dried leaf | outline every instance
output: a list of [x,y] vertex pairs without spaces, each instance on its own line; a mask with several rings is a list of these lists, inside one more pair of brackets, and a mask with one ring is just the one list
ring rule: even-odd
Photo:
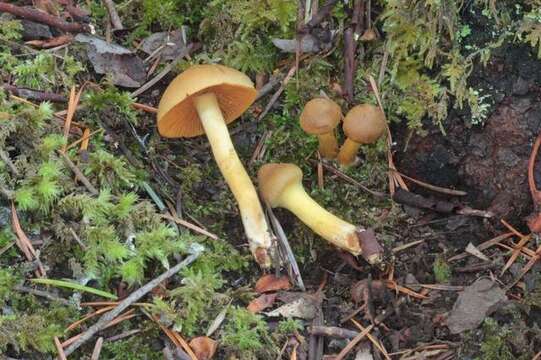
[[204,336],[200,336],[193,339],[188,343],[192,349],[197,357],[198,360],[209,360],[213,358],[217,349],[217,342],[209,337]]
[[293,294],[289,293],[287,297],[290,301],[276,309],[270,312],[264,313],[268,316],[273,317],[281,316],[287,318],[300,318],[310,320],[316,316],[320,303],[317,297],[304,293],[299,293]]
[[218,329],[225,319],[227,312],[229,308],[228,304],[218,315],[210,325],[206,333],[206,336],[210,336]]
[[280,290],[286,290],[291,288],[291,285],[287,276],[276,277],[275,275],[269,274],[262,277],[256,282],[255,289],[256,292],[261,293],[270,292]]
[[247,310],[253,313],[258,313],[267,308],[272,306],[274,303],[276,299],[277,294],[264,294],[251,301],[247,307]]
[[120,86],[132,88],[140,87],[146,79],[146,73],[143,61],[139,58],[131,51],[126,48],[116,44],[111,44],[97,37],[84,34],[79,34],[75,37],[75,41],[87,44],[87,55],[95,70],[99,74],[106,74],[110,76],[113,83]]

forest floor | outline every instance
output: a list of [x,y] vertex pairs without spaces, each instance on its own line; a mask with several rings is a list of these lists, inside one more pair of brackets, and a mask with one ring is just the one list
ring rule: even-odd
[[[541,161],[535,157],[541,138],[541,53],[541,4],[537,1],[463,1],[331,1],[323,2],[278,0],[256,1],[94,1],[40,0],[0,4],[0,358],[13,359],[267,359],[541,359],[541,244],[539,236]],[[377,267],[329,245],[286,209],[266,210],[278,238],[289,243],[291,250],[281,245],[271,270],[260,269],[250,252],[235,200],[216,165],[206,137],[167,139],[158,134],[155,117],[162,93],[177,75],[195,64],[220,63],[246,72],[260,93],[254,104],[229,129],[235,148],[256,186],[258,169],[266,163],[294,163],[303,170],[303,187],[320,205],[348,222],[373,229],[385,250],[385,266]],[[298,119],[307,100],[324,95],[338,102],[344,114],[355,105],[368,102],[382,107],[392,136],[360,148],[358,164],[347,169],[318,155],[318,139],[303,132]],[[340,125],[335,131],[341,144],[345,138]]]

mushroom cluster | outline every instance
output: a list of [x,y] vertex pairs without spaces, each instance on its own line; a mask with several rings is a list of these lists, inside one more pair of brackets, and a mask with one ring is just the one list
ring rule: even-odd
[[343,120],[343,129],[346,139],[339,152],[334,130],[343,117],[340,106],[330,99],[324,98],[314,98],[306,104],[300,116],[300,125],[305,132],[311,135],[317,135],[319,142],[319,152],[322,157],[330,160],[336,158],[339,164],[343,167],[349,167],[356,163],[358,150],[361,145],[375,143],[384,133],[386,129],[386,123],[384,114],[378,107],[370,104],[363,104],[353,107],[347,114]]
[[[162,96],[158,109],[157,128],[162,136],[172,138],[193,137],[205,134],[219,169],[238,203],[241,218],[252,254],[260,265],[265,268],[270,266],[273,253],[272,236],[261,206],[257,191],[236,152],[226,126],[237,119],[255,100],[257,93],[251,80],[242,72],[220,65],[197,65],[191,67],[176,77],[169,85]],[[291,164],[266,164],[259,169],[258,176],[261,197],[272,207],[284,207],[292,212],[313,231],[337,247],[356,255],[361,255],[371,264],[380,264],[383,251],[372,231],[346,222],[324,209],[307,194],[302,185],[302,171],[298,166]],[[340,106],[328,98],[316,98],[307,103],[300,117],[300,125],[307,133],[318,136],[320,154],[327,159],[337,159],[344,167],[354,163],[359,145],[375,142],[385,131],[385,121],[382,111],[371,105],[360,105],[353,108],[344,119]],[[347,138],[340,151],[334,131],[343,118],[344,122],[343,128]]]

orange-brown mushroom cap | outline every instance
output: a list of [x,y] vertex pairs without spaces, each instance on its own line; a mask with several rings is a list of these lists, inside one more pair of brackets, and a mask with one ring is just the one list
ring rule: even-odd
[[192,99],[196,96],[211,92],[215,94],[224,118],[227,124],[237,119],[255,100],[257,93],[251,80],[244,74],[234,69],[219,65],[194,65],[179,75],[172,81],[163,94],[158,107],[157,124],[159,133],[163,136],[168,138],[185,137],[194,137],[205,133]]
[[353,141],[362,144],[370,144],[374,142],[382,136],[386,129],[385,116],[379,107],[369,104],[362,104],[354,107],[348,112],[344,120],[343,129],[346,136]]
[[324,98],[315,98],[306,103],[300,117],[300,125],[305,132],[314,135],[318,135],[330,132],[336,127],[342,118],[342,114],[340,106],[330,99]]
[[258,182],[261,195],[266,202],[272,207],[277,206],[277,202],[284,189],[295,183],[300,183],[302,180],[303,174],[301,169],[296,165],[285,163],[273,163],[269,164],[266,164],[261,167],[258,172]]

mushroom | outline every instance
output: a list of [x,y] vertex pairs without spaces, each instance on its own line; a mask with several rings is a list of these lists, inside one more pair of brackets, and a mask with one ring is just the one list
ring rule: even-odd
[[330,99],[324,98],[314,98],[305,105],[300,117],[300,125],[305,132],[312,135],[317,135],[319,140],[319,152],[324,158],[331,159],[335,158],[338,152],[338,146],[336,138],[334,134],[334,129],[343,117],[340,106]]
[[263,267],[269,267],[271,262],[271,235],[256,191],[235,150],[226,125],[238,118],[255,100],[257,93],[251,80],[241,72],[221,65],[196,65],[183,72],[172,81],[163,94],[158,107],[157,124],[158,130],[161,135],[168,138],[191,137],[206,134],[217,164],[227,183],[238,203],[242,221],[251,251],[259,264]]
[[348,112],[344,120],[343,127],[344,132],[347,138],[341,148],[337,158],[338,162],[343,166],[348,166],[354,163],[358,149],[361,144],[369,144],[373,143],[381,137],[385,131],[386,127],[385,117],[382,111],[376,106],[369,104],[362,104],[354,107]]
[[303,174],[300,168],[294,164],[280,163],[264,164],[258,171],[259,190],[263,198],[272,208],[279,207],[285,208],[292,212],[304,223],[316,233],[339,248],[347,251],[355,255],[361,255],[371,264],[381,264],[383,249],[379,244],[372,230],[355,226],[341,219],[324,209],[305,192],[302,183]]

